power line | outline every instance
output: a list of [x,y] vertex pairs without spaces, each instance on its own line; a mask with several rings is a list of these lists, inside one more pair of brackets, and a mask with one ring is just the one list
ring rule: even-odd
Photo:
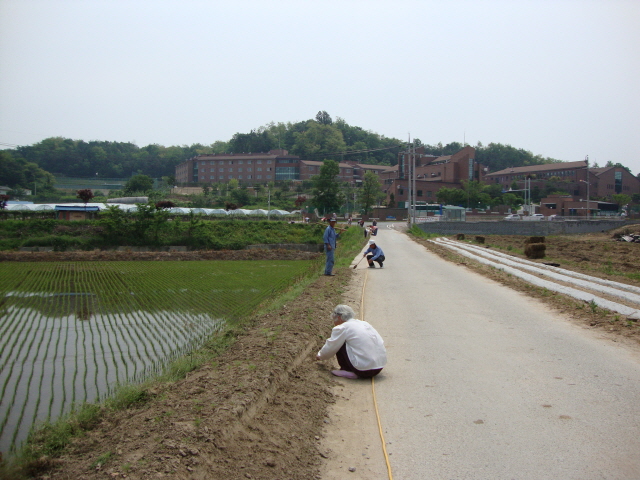
[[381,151],[390,150],[398,148],[403,148],[403,145],[395,145],[393,146],[374,149],[351,150],[329,153],[322,153],[309,155],[309,157],[319,157],[336,156],[340,156],[358,154],[373,152]]

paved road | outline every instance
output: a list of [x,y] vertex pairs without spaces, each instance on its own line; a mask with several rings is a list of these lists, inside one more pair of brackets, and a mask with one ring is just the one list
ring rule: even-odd
[[403,234],[382,227],[377,239],[387,258],[384,269],[368,269],[364,301],[364,318],[375,326],[385,339],[390,363],[376,381],[377,400],[394,480],[457,479],[579,480],[592,479],[640,479],[640,354],[565,321],[536,301],[435,256]]

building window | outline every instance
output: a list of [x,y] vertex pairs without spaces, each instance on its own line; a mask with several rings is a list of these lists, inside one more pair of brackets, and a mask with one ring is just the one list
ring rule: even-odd
[[242,175],[238,175],[237,179],[238,178],[240,180],[243,178]]
[[262,164],[262,160],[257,160],[257,164]]
[[247,163],[248,164],[252,164],[252,160],[248,160]]
[[242,172],[242,168],[240,166],[237,171],[240,172]]
[[219,172],[224,172],[224,168],[219,168]]
[[262,167],[257,167],[257,171],[261,172],[262,171]]
[[423,194],[422,190],[417,190],[417,195],[418,197],[422,197],[423,195]]
[[243,164],[243,160],[239,160],[238,163],[239,164]]
[[262,177],[262,175],[257,175],[257,179],[261,179]]

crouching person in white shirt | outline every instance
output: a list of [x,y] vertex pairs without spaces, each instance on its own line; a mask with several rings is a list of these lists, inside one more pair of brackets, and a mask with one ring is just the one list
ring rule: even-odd
[[355,319],[355,313],[352,308],[346,305],[337,305],[331,315],[334,325],[331,336],[316,356],[316,360],[327,360],[335,354],[341,369],[332,371],[333,375],[349,378],[370,378],[378,374],[386,364],[386,351],[382,337],[368,322]]

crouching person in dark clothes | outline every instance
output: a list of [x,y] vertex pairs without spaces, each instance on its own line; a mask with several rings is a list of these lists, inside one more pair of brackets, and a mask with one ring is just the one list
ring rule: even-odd
[[383,263],[385,259],[384,253],[381,248],[376,245],[375,240],[371,239],[368,243],[369,243],[369,248],[363,253],[367,258],[368,263],[370,268],[375,268],[374,261],[378,263],[381,269],[383,267]]
[[316,356],[316,360],[327,360],[335,354],[341,370],[333,370],[332,374],[347,378],[369,378],[378,374],[386,364],[386,351],[382,337],[368,322],[355,319],[355,314],[352,308],[346,305],[337,305],[331,315],[334,325],[331,336]]

